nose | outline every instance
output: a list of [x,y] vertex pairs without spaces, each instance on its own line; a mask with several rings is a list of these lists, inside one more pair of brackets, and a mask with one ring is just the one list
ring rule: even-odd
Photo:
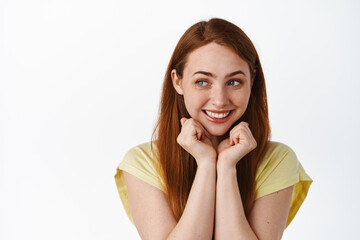
[[211,101],[213,106],[219,108],[221,108],[229,104],[229,97],[227,92],[225,88],[221,86],[217,86],[219,87],[215,87],[211,90],[213,90],[211,93]]

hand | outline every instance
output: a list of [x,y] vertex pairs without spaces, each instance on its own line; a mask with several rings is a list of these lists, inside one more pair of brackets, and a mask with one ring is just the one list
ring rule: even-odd
[[212,159],[215,164],[217,154],[210,140],[206,135],[206,131],[200,123],[193,119],[182,118],[181,121],[182,128],[180,133],[177,138],[177,143],[181,146],[189,153],[194,157],[196,161],[198,166],[207,159]]
[[250,130],[247,122],[241,122],[230,131],[229,137],[225,139],[219,144],[217,149],[218,155],[218,164],[224,164],[230,167],[235,167],[238,161],[251,151],[256,148],[257,144]]

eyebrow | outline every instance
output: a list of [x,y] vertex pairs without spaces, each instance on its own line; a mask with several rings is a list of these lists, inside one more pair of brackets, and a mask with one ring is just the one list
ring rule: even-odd
[[[193,76],[196,74],[201,74],[211,77],[216,78],[216,75],[212,74],[214,73],[203,71],[198,71],[194,73]],[[231,77],[238,74],[242,74],[242,75],[246,76],[244,72],[240,70],[233,72],[225,76],[227,79],[227,77]]]

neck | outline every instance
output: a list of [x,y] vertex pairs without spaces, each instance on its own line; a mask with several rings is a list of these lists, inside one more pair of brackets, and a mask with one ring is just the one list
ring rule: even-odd
[[220,142],[226,138],[227,137],[226,135],[220,136],[213,136],[211,135],[207,137],[210,139],[210,140],[214,148],[217,149],[218,146]]

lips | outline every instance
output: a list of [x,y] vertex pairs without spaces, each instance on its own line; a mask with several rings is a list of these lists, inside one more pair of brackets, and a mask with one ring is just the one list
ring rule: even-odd
[[220,119],[222,119],[228,116],[230,112],[231,111],[223,112],[214,112],[206,110],[204,110],[207,115],[213,118]]
[[205,110],[201,111],[203,112],[206,118],[210,121],[214,123],[223,123],[227,122],[230,118],[233,112],[232,110],[228,111],[222,111]]

